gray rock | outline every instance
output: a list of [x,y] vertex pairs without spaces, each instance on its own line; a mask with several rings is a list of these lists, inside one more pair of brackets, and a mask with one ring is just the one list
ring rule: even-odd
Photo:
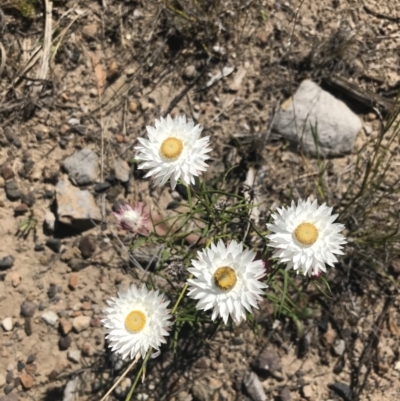
[[252,372],[248,372],[250,373],[246,374],[243,380],[243,384],[246,390],[246,391],[253,401],[266,401],[267,399],[261,382],[256,374]]
[[65,387],[62,401],[78,401],[80,397],[80,392],[83,382],[82,384],[82,379],[81,375],[77,375],[75,378],[69,381],[68,382]]
[[43,313],[41,317],[43,321],[44,321],[51,326],[55,326],[58,321],[58,316],[55,312],[51,311],[47,311]]
[[265,373],[269,373],[273,375],[278,371],[281,370],[281,364],[279,355],[275,351],[271,349],[265,349],[257,358],[254,363],[254,367],[258,370]]
[[19,399],[19,398],[15,393],[11,393],[11,391],[15,388],[14,383],[10,383],[5,386],[3,391],[7,395],[4,397],[0,398],[0,401],[18,401]]
[[21,190],[19,188],[18,184],[15,180],[11,180],[6,183],[5,189],[7,197],[10,201],[15,201],[21,198],[23,194]]
[[63,166],[68,173],[71,179],[72,179],[79,185],[85,185],[90,184],[96,181],[98,177],[100,172],[99,165],[99,158],[91,149],[85,148],[75,153],[63,161]]
[[77,272],[83,269],[89,265],[90,265],[90,262],[82,260],[83,259],[77,258],[72,258],[68,263],[68,265],[71,269],[72,271]]
[[[318,153],[322,156],[338,156],[352,151],[355,139],[362,126],[360,119],[341,101],[337,99],[329,93],[323,90],[316,84],[310,80],[304,80],[299,87],[293,97],[282,104],[275,118],[273,126],[273,130],[277,132],[290,141],[301,145],[302,149],[306,152],[314,155]],[[318,151],[316,145],[316,140],[318,143]]]
[[49,238],[46,242],[46,246],[56,253],[59,253],[62,247],[62,241],[58,238]]
[[100,193],[105,191],[109,189],[111,186],[110,182],[106,181],[101,183],[96,184],[94,188],[97,193]]
[[77,363],[79,363],[81,358],[81,351],[79,350],[69,350],[67,354],[67,358],[72,362]]
[[15,259],[12,255],[8,255],[0,259],[0,270],[4,270],[12,267],[14,263]]
[[21,305],[21,310],[20,312],[22,316],[27,317],[32,317],[34,314],[36,310],[37,306],[36,304],[28,300],[25,300]]
[[35,204],[36,200],[36,197],[34,192],[30,192],[22,195],[21,200],[24,203],[28,206],[31,207]]
[[101,212],[96,204],[94,199],[88,190],[81,190],[72,185],[67,181],[61,180],[56,184],[57,217],[59,221],[81,231],[92,228],[96,223],[100,222],[102,218]]
[[338,395],[343,398],[343,400],[347,401],[351,401],[352,399],[352,391],[350,387],[346,384],[342,382],[334,382],[336,383],[332,383],[328,384],[328,388],[333,391]]
[[116,159],[114,163],[114,171],[116,179],[124,183],[128,181],[129,179],[130,171],[130,167],[128,163],[125,160],[121,159]]
[[58,344],[60,350],[63,351],[67,349],[68,349],[72,342],[71,338],[70,336],[60,337]]

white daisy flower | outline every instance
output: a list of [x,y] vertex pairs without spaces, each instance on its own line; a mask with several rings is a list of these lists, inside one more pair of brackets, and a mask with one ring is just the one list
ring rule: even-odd
[[105,309],[106,317],[102,322],[106,329],[108,339],[112,350],[122,355],[123,359],[129,356],[132,360],[139,354],[144,358],[149,348],[151,347],[158,351],[161,344],[166,342],[164,337],[169,335],[167,330],[173,323],[169,320],[171,316],[167,307],[169,301],[164,301],[164,296],[157,291],[150,291],[144,286],[139,289],[133,284],[126,293],[119,293],[118,296],[106,302],[111,306]]
[[301,271],[304,275],[313,276],[319,276],[322,272],[326,272],[326,264],[333,267],[334,263],[338,261],[335,254],[343,254],[342,250],[342,245],[347,243],[344,236],[339,233],[345,228],[343,224],[333,223],[339,215],[331,215],[333,209],[328,207],[324,204],[318,207],[317,201],[311,202],[310,197],[305,201],[299,200],[297,206],[293,200],[291,207],[277,209],[278,213],[271,214],[274,222],[266,226],[274,233],[267,236],[270,241],[269,245],[275,249],[273,256],[278,258],[282,263],[286,263],[286,270],[293,269],[299,273]]
[[139,138],[140,146],[135,147],[138,151],[136,158],[145,162],[137,168],[149,170],[145,177],[155,176],[155,185],[164,185],[169,178],[172,189],[174,189],[179,179],[186,185],[195,183],[194,177],[200,175],[208,166],[205,162],[208,158],[207,153],[211,151],[209,145],[209,137],[199,138],[203,127],[194,124],[193,120],[186,121],[186,116],[179,116],[173,120],[169,114],[166,119],[162,118],[155,121],[155,127],[148,126],[146,127],[149,139]]
[[250,250],[243,250],[243,243],[239,243],[233,240],[227,248],[221,239],[217,245],[212,244],[210,248],[198,252],[198,260],[192,260],[193,267],[188,269],[193,274],[195,278],[188,280],[189,289],[188,296],[198,301],[196,308],[202,310],[213,309],[211,319],[215,320],[219,315],[226,324],[230,315],[237,324],[246,317],[245,310],[251,313],[251,307],[258,309],[258,303],[267,285],[259,281],[266,273],[263,261],[254,259],[256,254]]

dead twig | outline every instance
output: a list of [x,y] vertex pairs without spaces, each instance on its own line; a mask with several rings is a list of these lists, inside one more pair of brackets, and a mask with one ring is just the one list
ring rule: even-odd
[[343,93],[347,97],[351,99],[359,104],[364,107],[372,109],[377,106],[385,116],[393,107],[393,102],[382,97],[374,93],[364,89],[353,83],[349,82],[345,79],[341,77],[337,76],[330,76],[323,79],[326,84],[331,87]]
[[364,10],[368,13],[378,18],[386,19],[392,21],[396,22],[400,21],[400,17],[397,17],[381,13],[373,10],[373,9],[366,5],[364,5]]
[[[45,80],[47,76],[49,69],[50,52],[51,48],[52,36],[52,8],[53,6],[51,1],[45,0],[45,28],[43,48],[42,59],[41,65],[39,70],[37,74],[37,80]],[[33,87],[33,95],[37,95],[41,92],[43,85]]]

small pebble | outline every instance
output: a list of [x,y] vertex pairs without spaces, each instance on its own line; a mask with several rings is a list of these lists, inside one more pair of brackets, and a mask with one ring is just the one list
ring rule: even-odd
[[62,243],[60,239],[56,238],[51,238],[46,241],[46,246],[56,253],[59,253],[61,249],[62,245]]
[[138,108],[138,104],[134,101],[130,101],[128,104],[128,109],[131,113],[135,113],[136,112]]
[[54,214],[52,212],[48,211],[47,211],[45,215],[45,221],[44,219],[45,224],[45,228],[50,232],[53,232],[55,227],[56,218]]
[[36,304],[28,300],[25,300],[21,305],[21,310],[20,312],[22,316],[27,317],[32,317],[34,314],[36,310],[37,306]]
[[38,309],[40,310],[38,311],[42,311],[45,310],[48,306],[49,305],[48,302],[44,301],[40,301]]
[[25,334],[28,336],[32,335],[33,332],[32,327],[32,318],[27,317],[26,319],[25,317],[24,328]]
[[72,273],[69,278],[69,287],[71,290],[75,290],[77,288],[79,281],[79,277],[77,273]]
[[125,160],[121,159],[116,159],[114,163],[114,171],[116,179],[124,183],[128,181],[130,176],[130,167],[128,163]]
[[1,325],[5,332],[6,331],[12,331],[13,327],[12,317],[6,317],[1,323]]
[[23,195],[21,190],[19,188],[18,183],[14,180],[12,180],[7,182],[5,187],[7,198],[11,201],[15,201],[21,198],[22,194]]
[[33,376],[34,376],[37,371],[37,367],[36,364],[33,363],[25,366],[25,371]]
[[20,372],[25,368],[25,364],[21,361],[19,360],[17,363],[17,368],[18,372]]
[[89,342],[84,342],[81,348],[81,352],[82,350],[83,355],[88,356],[93,356],[94,352],[94,348],[93,347]]
[[26,373],[22,373],[20,376],[21,383],[25,390],[26,389],[30,389],[33,385],[33,380],[32,376]]
[[60,338],[58,344],[60,350],[62,351],[67,350],[70,346],[72,341],[70,337],[69,336],[65,336]]
[[47,311],[43,313],[41,317],[43,321],[44,321],[51,326],[55,326],[55,325],[58,321],[58,316],[55,312],[51,311]]
[[339,339],[337,340],[336,340],[333,346],[333,349],[336,356],[340,356],[344,353],[346,345],[345,346],[345,342],[343,339]]
[[14,263],[15,259],[12,255],[7,255],[9,256],[6,256],[1,259],[0,260],[0,270],[4,270],[12,267]]
[[57,293],[57,286],[54,284],[50,284],[49,288],[47,292],[47,294],[49,298],[50,299],[54,298]]
[[69,350],[67,354],[67,357],[70,361],[75,363],[79,363],[81,358],[81,351],[77,350]]
[[94,188],[95,192],[100,193],[105,191],[109,189],[111,186],[110,182],[106,181],[101,183],[96,184]]
[[194,65],[190,65],[186,67],[183,74],[186,79],[193,79],[196,75],[196,67]]
[[60,319],[60,323],[59,323],[61,331],[64,335],[68,335],[71,332],[72,328],[72,324],[67,318],[63,317]]
[[14,178],[15,174],[11,166],[10,165],[6,165],[2,167],[1,172],[2,177],[7,181],[8,180]]
[[82,257],[86,259],[91,257],[94,253],[96,250],[96,244],[92,238],[88,236],[83,236],[80,241],[79,244],[79,249],[82,255]]
[[14,272],[11,275],[11,281],[12,285],[14,288],[18,287],[18,286],[20,283],[21,279],[18,273]]
[[129,378],[124,378],[119,385],[119,386],[116,387],[114,391],[115,395],[119,398],[122,398],[126,396],[131,386],[131,379]]
[[31,207],[35,204],[36,200],[36,196],[35,196],[34,192],[30,192],[26,194],[24,194],[22,195],[21,200],[23,203],[29,207]]
[[76,332],[80,333],[80,332],[85,330],[90,326],[91,318],[90,316],[86,316],[80,315],[82,316],[78,316],[73,319],[73,327]]
[[312,398],[314,392],[311,385],[305,385],[304,387],[303,385],[302,392],[303,396],[308,399]]
[[14,383],[10,383],[5,386],[3,392],[7,395],[10,394],[8,398],[7,401],[11,400],[14,401],[14,400],[16,401],[20,400],[17,398],[13,400],[14,399],[10,398],[10,396],[13,396],[9,393],[11,393],[11,392],[14,388]]
[[26,364],[31,364],[31,363],[35,362],[36,358],[36,354],[30,354],[27,359],[26,362]]

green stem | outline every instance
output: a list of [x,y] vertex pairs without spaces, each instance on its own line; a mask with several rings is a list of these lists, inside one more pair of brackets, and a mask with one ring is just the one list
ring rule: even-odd
[[145,370],[148,360],[152,352],[152,348],[150,347],[144,359],[140,369],[136,376],[135,380],[125,400],[126,401],[130,401],[134,391],[141,376]]
[[172,310],[171,309],[171,314],[174,315],[178,306],[184,295],[187,289],[188,285],[189,284],[185,284],[185,285],[182,290]]

